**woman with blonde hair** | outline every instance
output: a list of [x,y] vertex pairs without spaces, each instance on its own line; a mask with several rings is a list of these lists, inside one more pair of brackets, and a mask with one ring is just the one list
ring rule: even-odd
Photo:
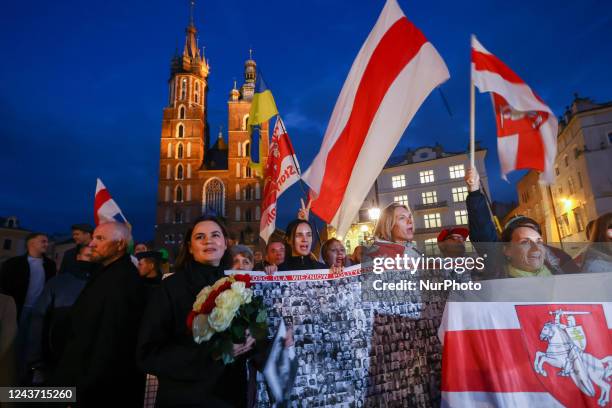
[[[375,253],[380,251],[387,252],[385,249],[392,247],[390,244],[398,244],[403,246],[405,254],[416,257],[421,256],[421,253],[417,250],[416,245],[413,240],[414,236],[414,225],[412,213],[408,206],[395,202],[393,202],[383,209],[374,231],[375,243],[372,249]],[[397,252],[394,248],[392,252]]]

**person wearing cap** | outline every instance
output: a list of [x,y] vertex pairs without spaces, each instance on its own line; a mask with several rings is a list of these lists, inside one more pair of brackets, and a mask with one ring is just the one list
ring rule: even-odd
[[[465,178],[468,189],[468,195],[466,199],[470,236],[471,241],[481,255],[495,249],[488,257],[485,263],[485,272],[489,278],[548,276],[556,274],[574,273],[578,272],[578,268],[570,256],[562,250],[545,244],[542,238],[540,225],[534,220],[528,217],[520,215],[513,218],[505,225],[500,238],[498,236],[487,205],[485,197],[480,188],[480,179],[476,169],[468,169]],[[496,243],[501,241],[505,243],[499,252],[496,248],[485,248],[482,243]]]
[[92,239],[93,228],[90,224],[82,223],[71,225],[72,237],[76,245],[75,247],[64,252],[60,268],[59,273],[63,273],[72,270],[78,272],[79,267],[77,261],[77,255],[81,247],[89,245]]
[[437,244],[443,256],[455,258],[464,256],[466,251],[465,242],[469,234],[469,230],[461,227],[454,227],[452,228],[443,229],[439,234],[437,238]]
[[162,259],[162,254],[158,251],[143,251],[137,253],[134,255],[138,261],[138,265],[137,267],[139,275],[147,286],[151,286],[156,287],[160,284],[162,277],[161,265]]

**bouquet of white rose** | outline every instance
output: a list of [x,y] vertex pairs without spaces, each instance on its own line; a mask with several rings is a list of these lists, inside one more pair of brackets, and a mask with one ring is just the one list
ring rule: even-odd
[[233,275],[220,279],[211,286],[204,287],[197,296],[190,313],[187,318],[187,326],[192,333],[195,343],[211,342],[213,355],[227,364],[234,361],[232,350],[234,344],[240,344],[246,342],[247,330],[257,340],[263,340],[267,333],[267,314],[261,298],[253,296],[249,275]]

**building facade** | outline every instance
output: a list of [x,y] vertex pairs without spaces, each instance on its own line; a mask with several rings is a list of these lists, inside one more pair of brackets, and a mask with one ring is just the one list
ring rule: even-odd
[[20,226],[19,219],[14,216],[4,218],[0,217],[0,264],[5,260],[12,257],[22,255],[26,252],[26,238],[31,232],[30,230],[24,229]]
[[536,171],[529,171],[517,184],[519,206],[511,213],[528,215],[541,223],[543,232],[549,242],[578,243],[587,241],[586,230],[587,223],[612,210],[612,102],[597,104],[587,98],[581,98],[576,95],[572,105],[568,107],[559,124],[558,151],[555,163],[556,180],[550,187],[539,185]]
[[[229,94],[228,111],[227,143],[221,130],[212,146],[207,118],[208,107],[207,103],[209,64],[196,44],[197,32],[192,20],[186,30],[186,39],[183,53],[175,55],[171,62],[168,105],[164,108],[161,134],[155,244],[159,247],[164,247],[174,254],[183,240],[188,224],[203,214],[214,214],[226,218],[233,239],[252,246],[258,242],[261,198],[263,187],[263,178],[248,166],[251,153],[251,141],[247,129],[247,121],[256,80],[256,62],[250,57],[244,64],[244,84],[238,89],[235,83]],[[268,123],[261,126],[262,151],[268,152]],[[259,159],[266,161],[265,155]]]
[[[359,245],[372,240],[376,217],[380,210],[393,202],[399,202],[408,205],[413,213],[415,232],[415,240],[420,248],[430,253],[437,251],[437,236],[442,229],[454,226],[467,226],[468,222],[465,201],[467,194],[467,187],[464,180],[465,172],[469,166],[469,154],[465,152],[453,153],[444,151],[442,146],[436,145],[432,147],[427,146],[408,151],[405,156],[390,160],[380,174],[360,209],[359,216],[343,240],[349,252]],[[475,162],[485,190],[489,195],[488,179],[485,166],[486,149],[477,147]]]

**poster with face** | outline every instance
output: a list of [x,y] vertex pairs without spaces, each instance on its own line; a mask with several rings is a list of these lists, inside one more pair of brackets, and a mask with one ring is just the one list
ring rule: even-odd
[[[362,290],[364,275],[318,281],[264,282],[254,285],[256,295],[264,296],[264,301],[272,305],[268,312],[269,318],[270,336],[274,336],[281,321],[288,327],[293,327],[297,370],[293,387],[286,402],[288,407],[327,407],[331,406],[362,407],[422,407],[439,406],[442,349],[437,336],[446,298],[442,293],[438,299],[428,298],[426,302],[406,302],[406,298],[397,300],[363,301]],[[264,380],[258,383],[258,407],[269,407],[274,401]]]

